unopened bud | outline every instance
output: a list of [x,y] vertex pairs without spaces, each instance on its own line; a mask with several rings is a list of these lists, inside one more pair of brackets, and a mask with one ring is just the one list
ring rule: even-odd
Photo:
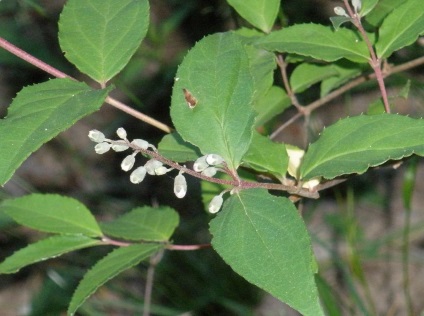
[[118,140],[112,145],[112,149],[116,152],[121,152],[127,150],[129,147],[125,141],[123,140]]
[[154,170],[154,174],[159,176],[162,175],[166,174],[168,172],[174,170],[171,168],[166,168],[165,166],[161,166],[159,167]]
[[140,139],[134,139],[131,143],[136,146],[142,149],[146,150],[149,146],[150,145],[147,141]]
[[223,203],[222,192],[221,194],[214,197],[209,204],[208,208],[209,212],[213,214],[217,213],[220,209]]
[[88,135],[89,139],[94,142],[100,143],[105,141],[105,135],[101,132],[97,130],[91,130]]
[[201,172],[207,168],[209,166],[207,162],[206,161],[206,157],[208,156],[201,156],[203,157],[199,157],[195,162],[193,166],[193,170],[197,172]]
[[334,11],[336,15],[341,16],[349,17],[344,8],[343,8],[339,6],[338,6],[334,8]]
[[130,177],[130,181],[135,184],[137,184],[143,181],[145,177],[146,173],[146,169],[142,166],[137,168],[131,173]]
[[127,171],[129,171],[134,166],[135,160],[135,156],[136,155],[132,154],[130,155],[129,155],[122,161],[121,166],[122,170]]
[[118,136],[119,138],[120,136],[120,138],[125,140],[127,137],[127,133],[124,128],[120,127],[121,128],[118,128],[116,132]]
[[212,177],[217,173],[217,169],[214,167],[209,167],[207,168],[200,173],[205,176]]
[[354,8],[355,13],[359,13],[361,9],[362,5],[361,0],[351,0],[352,5]]
[[185,178],[181,173],[177,175],[174,181],[174,191],[175,195],[179,198],[183,198],[186,194],[187,190],[187,183]]
[[210,154],[206,156],[206,162],[210,165],[212,166],[220,164],[224,162],[224,159],[220,156],[216,154]]
[[157,175],[155,171],[157,169],[162,166],[163,166],[163,163],[159,161],[154,159],[149,159],[144,166],[146,169],[148,174],[153,175]]
[[95,152],[98,154],[103,154],[109,151],[112,145],[110,143],[104,142],[100,142],[102,143],[98,143],[95,147]]

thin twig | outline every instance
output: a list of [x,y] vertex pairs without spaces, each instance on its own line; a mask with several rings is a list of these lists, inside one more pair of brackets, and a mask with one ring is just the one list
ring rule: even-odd
[[[0,47],[8,51],[14,55],[26,61],[36,67],[53,76],[57,78],[68,78],[77,81],[76,79],[64,73],[48,64],[33,56],[24,51],[6,40],[0,36]],[[114,99],[108,96],[105,101],[105,102],[122,111],[137,118],[138,119],[163,131],[167,133],[172,132],[172,128],[140,112],[135,110],[121,102]]]
[[276,58],[277,63],[280,69],[280,71],[283,81],[284,86],[289,97],[292,103],[297,109],[299,112],[303,113],[303,108],[299,103],[295,94],[291,88],[288,78],[287,71],[287,64],[284,60],[284,58],[282,54],[278,54]]
[[154,275],[156,267],[159,263],[163,257],[164,251],[162,248],[160,251],[150,257],[150,264],[147,273],[145,291],[144,299],[143,316],[149,316],[150,314],[150,308],[151,304],[152,292],[154,280]]

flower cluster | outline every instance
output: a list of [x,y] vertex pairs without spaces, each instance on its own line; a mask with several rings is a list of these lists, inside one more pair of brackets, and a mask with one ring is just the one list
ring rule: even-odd
[[[111,149],[118,153],[129,149],[134,150],[132,154],[126,156],[121,163],[121,169],[127,172],[133,169],[136,161],[136,156],[140,151],[150,149],[157,153],[157,149],[153,145],[142,139],[135,139],[130,142],[127,138],[127,132],[122,128],[118,128],[116,132],[120,140],[115,140],[107,139],[103,133],[97,130],[91,130],[87,136],[94,142],[97,143],[94,148],[97,154],[103,154],[107,152]],[[173,168],[168,168],[160,161],[154,158],[150,158],[145,164],[134,169],[130,175],[130,181],[135,184],[141,183],[147,174],[155,176],[163,175],[175,169]],[[219,166],[225,163],[223,158],[216,154],[208,154],[197,159],[194,163],[193,170],[205,176],[212,177],[220,170]],[[174,194],[179,198],[183,198],[187,192],[187,183],[183,173],[186,168],[181,167],[180,171],[174,180]],[[222,193],[214,197],[210,203],[208,208],[210,213],[214,213],[218,212],[222,205],[223,201],[222,195],[227,191],[223,191]]]

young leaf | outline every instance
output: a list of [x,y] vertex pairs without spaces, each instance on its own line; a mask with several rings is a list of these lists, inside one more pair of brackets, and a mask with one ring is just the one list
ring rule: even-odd
[[249,70],[249,59],[238,36],[232,33],[221,33],[206,37],[196,44],[187,55],[178,70],[172,96],[171,116],[178,133],[187,141],[199,147],[203,154],[218,154],[223,157],[231,169],[236,169],[250,144],[254,119],[254,113],[252,105],[254,95],[253,78]]
[[298,24],[273,32],[257,41],[257,45],[268,50],[282,52],[294,53],[306,56],[310,56],[316,59],[328,61],[333,61],[344,58],[360,63],[367,63],[369,59],[369,54],[365,43],[351,30],[344,28],[335,31],[330,27],[317,24]]
[[293,92],[298,93],[302,92],[309,88],[310,86],[327,78],[333,76],[337,75],[337,71],[330,65],[323,65],[306,63],[302,63],[295,68],[290,78],[290,84]]
[[305,180],[320,176],[330,179],[341,175],[355,173],[361,174],[371,167],[380,165],[391,159],[395,160],[415,154],[424,156],[424,120],[410,118],[405,116],[388,114],[370,115],[364,115],[343,119],[323,131],[320,138],[310,146],[303,159],[301,167],[301,178]]
[[80,234],[92,237],[101,237],[102,233],[95,219],[88,209],[82,204],[76,200],[71,198],[53,194],[31,194],[20,198],[3,200],[0,204],[0,210],[7,214],[20,224],[34,229],[50,233],[69,234]]
[[348,80],[357,76],[364,70],[368,68],[368,65],[362,64],[353,63],[349,61],[345,60],[341,60],[330,65],[337,74],[336,75],[323,80],[321,83],[320,90],[321,97],[325,96],[333,90],[348,81]]
[[376,27],[379,27],[384,19],[393,9],[397,7],[403,3],[408,0],[379,0],[376,6],[375,7],[365,18],[366,22]]
[[280,0],[228,0],[228,3],[245,19],[251,24],[266,33],[270,32],[273,25],[277,16],[280,4]]
[[238,273],[250,282],[262,288],[277,298],[299,311],[302,315],[313,316],[323,315],[314,279],[316,264],[313,257],[310,240],[304,223],[296,208],[287,198],[271,196],[265,189],[249,189],[233,195],[225,201],[222,211],[210,222],[210,230],[213,235],[212,244],[220,256]]
[[378,4],[379,0],[361,0],[362,4],[362,7],[360,11],[360,16],[363,17],[364,17],[370,13],[375,7]]
[[267,137],[263,136],[254,131],[251,145],[243,160],[245,162],[251,167],[257,171],[268,172],[274,174],[278,176],[285,176],[287,170],[288,162],[288,157],[286,149],[284,144],[274,142]]
[[71,126],[78,120],[99,109],[107,95],[110,89],[100,90],[93,90],[85,84],[67,79],[54,79],[43,83],[24,88],[16,97],[9,108],[7,117],[0,120],[0,166],[0,185],[6,183],[15,171],[29,155],[43,144]]
[[101,286],[109,280],[116,276],[120,273],[138,264],[143,260],[147,258],[162,247],[157,244],[137,244],[119,248],[111,252],[105,257],[96,263],[86,274],[78,286],[74,293],[68,309],[68,314],[73,315],[80,306]]
[[123,69],[137,49],[146,34],[149,23],[149,2],[145,0],[69,0],[64,8],[59,20],[59,37],[60,45],[68,60],[75,64],[78,69],[100,83],[105,83]]
[[378,57],[383,58],[388,58],[393,52],[413,43],[422,32],[424,32],[424,11],[422,8],[423,4],[423,0],[408,0],[404,3],[396,7],[384,20],[379,30],[379,39],[375,46]]
[[180,162],[193,161],[200,157],[202,155],[197,147],[187,142],[185,142],[177,132],[173,132],[173,133],[165,135],[162,139],[158,145],[158,151],[164,156],[176,162]]
[[268,91],[261,99],[257,99],[254,105],[254,108],[257,113],[255,122],[255,126],[260,126],[264,124],[273,118],[277,115],[283,112],[291,105],[291,101],[286,92],[281,88],[277,86],[272,86]]
[[100,225],[104,234],[120,238],[132,240],[159,241],[168,241],[179,222],[179,216],[172,208],[166,207],[155,208],[151,207],[140,207],[134,209],[128,213],[111,222],[102,222]]
[[31,264],[59,256],[65,253],[76,250],[101,244],[100,240],[93,239],[82,235],[56,235],[29,245],[26,247],[17,251],[0,264],[0,274],[14,273],[26,266]]

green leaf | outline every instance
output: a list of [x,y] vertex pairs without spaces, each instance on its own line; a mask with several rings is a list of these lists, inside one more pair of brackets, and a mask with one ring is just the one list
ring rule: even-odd
[[408,0],[379,0],[376,6],[375,7],[365,18],[366,22],[376,27],[379,27],[386,16],[395,8],[403,3]]
[[76,65],[78,69],[100,83],[105,83],[123,69],[137,49],[146,34],[149,23],[149,4],[147,0],[74,0],[68,1],[60,17],[59,26],[59,37],[60,45],[68,60]]
[[276,67],[276,62],[275,55],[272,53],[262,49],[259,49],[253,46],[246,45],[245,48],[249,56],[251,73],[252,73],[254,81],[255,97],[255,102],[263,97],[268,91],[272,85],[274,80],[274,71]]
[[369,65],[353,63],[349,61],[345,60],[341,60],[330,65],[337,74],[337,75],[324,79],[321,83],[320,91],[321,97],[326,96],[331,91],[340,86],[349,80],[361,74],[363,70],[367,69]]
[[310,146],[303,159],[301,167],[301,178],[305,180],[320,176],[330,179],[341,175],[355,173],[361,174],[371,167],[378,166],[389,160],[397,160],[415,154],[424,156],[424,121],[420,119],[415,119],[405,116],[388,114],[370,115],[372,116],[363,115],[344,119],[325,129],[319,139]]
[[374,9],[380,0],[362,0],[362,6],[360,12],[360,16],[363,17],[364,17]]
[[93,90],[83,83],[73,81],[69,79],[54,79],[47,82],[26,87],[19,92],[9,108],[7,117],[0,120],[0,163],[0,184],[2,185],[8,181],[15,171],[29,155],[43,144],[71,126],[78,120],[99,109],[111,88],[103,90]]
[[266,33],[270,32],[277,16],[280,5],[280,0],[228,0],[228,3],[246,20],[251,24]]
[[179,222],[179,216],[174,209],[167,207],[154,208],[152,207],[140,207],[132,210],[128,213],[113,221],[109,222],[104,222],[100,224],[103,232],[107,235],[120,238],[132,240],[159,241],[168,241]]
[[268,172],[276,175],[281,177],[286,175],[287,168],[288,164],[288,157],[286,149],[284,144],[274,142],[267,137],[263,136],[256,132],[254,132],[251,145],[243,160],[245,162],[251,167],[256,170],[262,172]]
[[225,202],[222,210],[210,224],[210,230],[213,235],[212,244],[221,257],[239,274],[247,280],[263,289],[300,312],[302,315],[311,316],[323,315],[314,279],[316,265],[312,252],[310,239],[304,223],[298,211],[287,198],[273,196],[263,189],[248,189],[232,195]]
[[281,88],[277,86],[272,86],[264,96],[264,97],[256,101],[254,105],[255,110],[257,114],[255,122],[255,126],[260,126],[264,124],[273,118],[277,115],[283,112],[291,105],[291,101],[286,92]]
[[342,58],[346,58],[352,61],[360,63],[367,63],[369,59],[369,54],[365,43],[351,30],[344,28],[335,31],[330,27],[317,24],[298,24],[276,31],[272,32],[268,35],[257,41],[257,45],[268,50],[282,52],[294,53],[306,56],[310,56],[316,59],[328,61],[334,61]]
[[[249,59],[238,36],[232,33],[219,33],[204,38],[194,46],[185,58],[178,70],[172,96],[171,116],[178,133],[187,141],[199,147],[203,154],[215,153],[221,155],[227,163],[230,169],[235,170],[239,165],[250,144],[254,119],[254,113],[252,105],[254,95],[253,78],[249,70]],[[194,107],[190,109],[183,93],[183,89],[187,89],[197,101]]]
[[53,194],[31,194],[19,198],[5,200],[0,203],[0,211],[4,212],[11,217],[17,222],[22,225],[38,230],[51,233],[70,234],[80,234],[92,237],[101,237],[102,233],[95,219],[88,209],[82,204],[76,200],[71,198]]
[[100,240],[93,239],[82,235],[56,235],[29,245],[22,249],[17,251],[0,264],[0,274],[14,273],[26,266],[31,264],[59,256],[68,252],[101,244]]
[[176,162],[180,162],[193,161],[200,157],[202,155],[197,147],[189,143],[184,141],[178,133],[174,132],[173,133],[165,135],[162,139],[158,145],[158,150],[163,156]]
[[424,11],[422,8],[423,3],[422,0],[409,0],[404,3],[396,7],[384,20],[379,30],[379,39],[375,46],[378,57],[383,58],[389,57],[393,52],[413,43],[424,30]]
[[323,65],[306,63],[302,63],[294,69],[293,73],[290,77],[290,84],[293,92],[298,93],[302,92],[309,88],[310,86],[323,80],[329,77],[334,76],[338,74],[336,70],[330,65]]
[[341,25],[347,22],[351,22],[353,20],[349,17],[343,16],[334,16],[329,18],[335,30],[337,31],[340,29]]
[[119,248],[114,250],[105,257],[96,263],[86,274],[78,286],[74,293],[68,309],[68,314],[73,315],[80,306],[102,285],[122,272],[138,264],[143,260],[147,258],[162,247],[156,244],[137,244]]

